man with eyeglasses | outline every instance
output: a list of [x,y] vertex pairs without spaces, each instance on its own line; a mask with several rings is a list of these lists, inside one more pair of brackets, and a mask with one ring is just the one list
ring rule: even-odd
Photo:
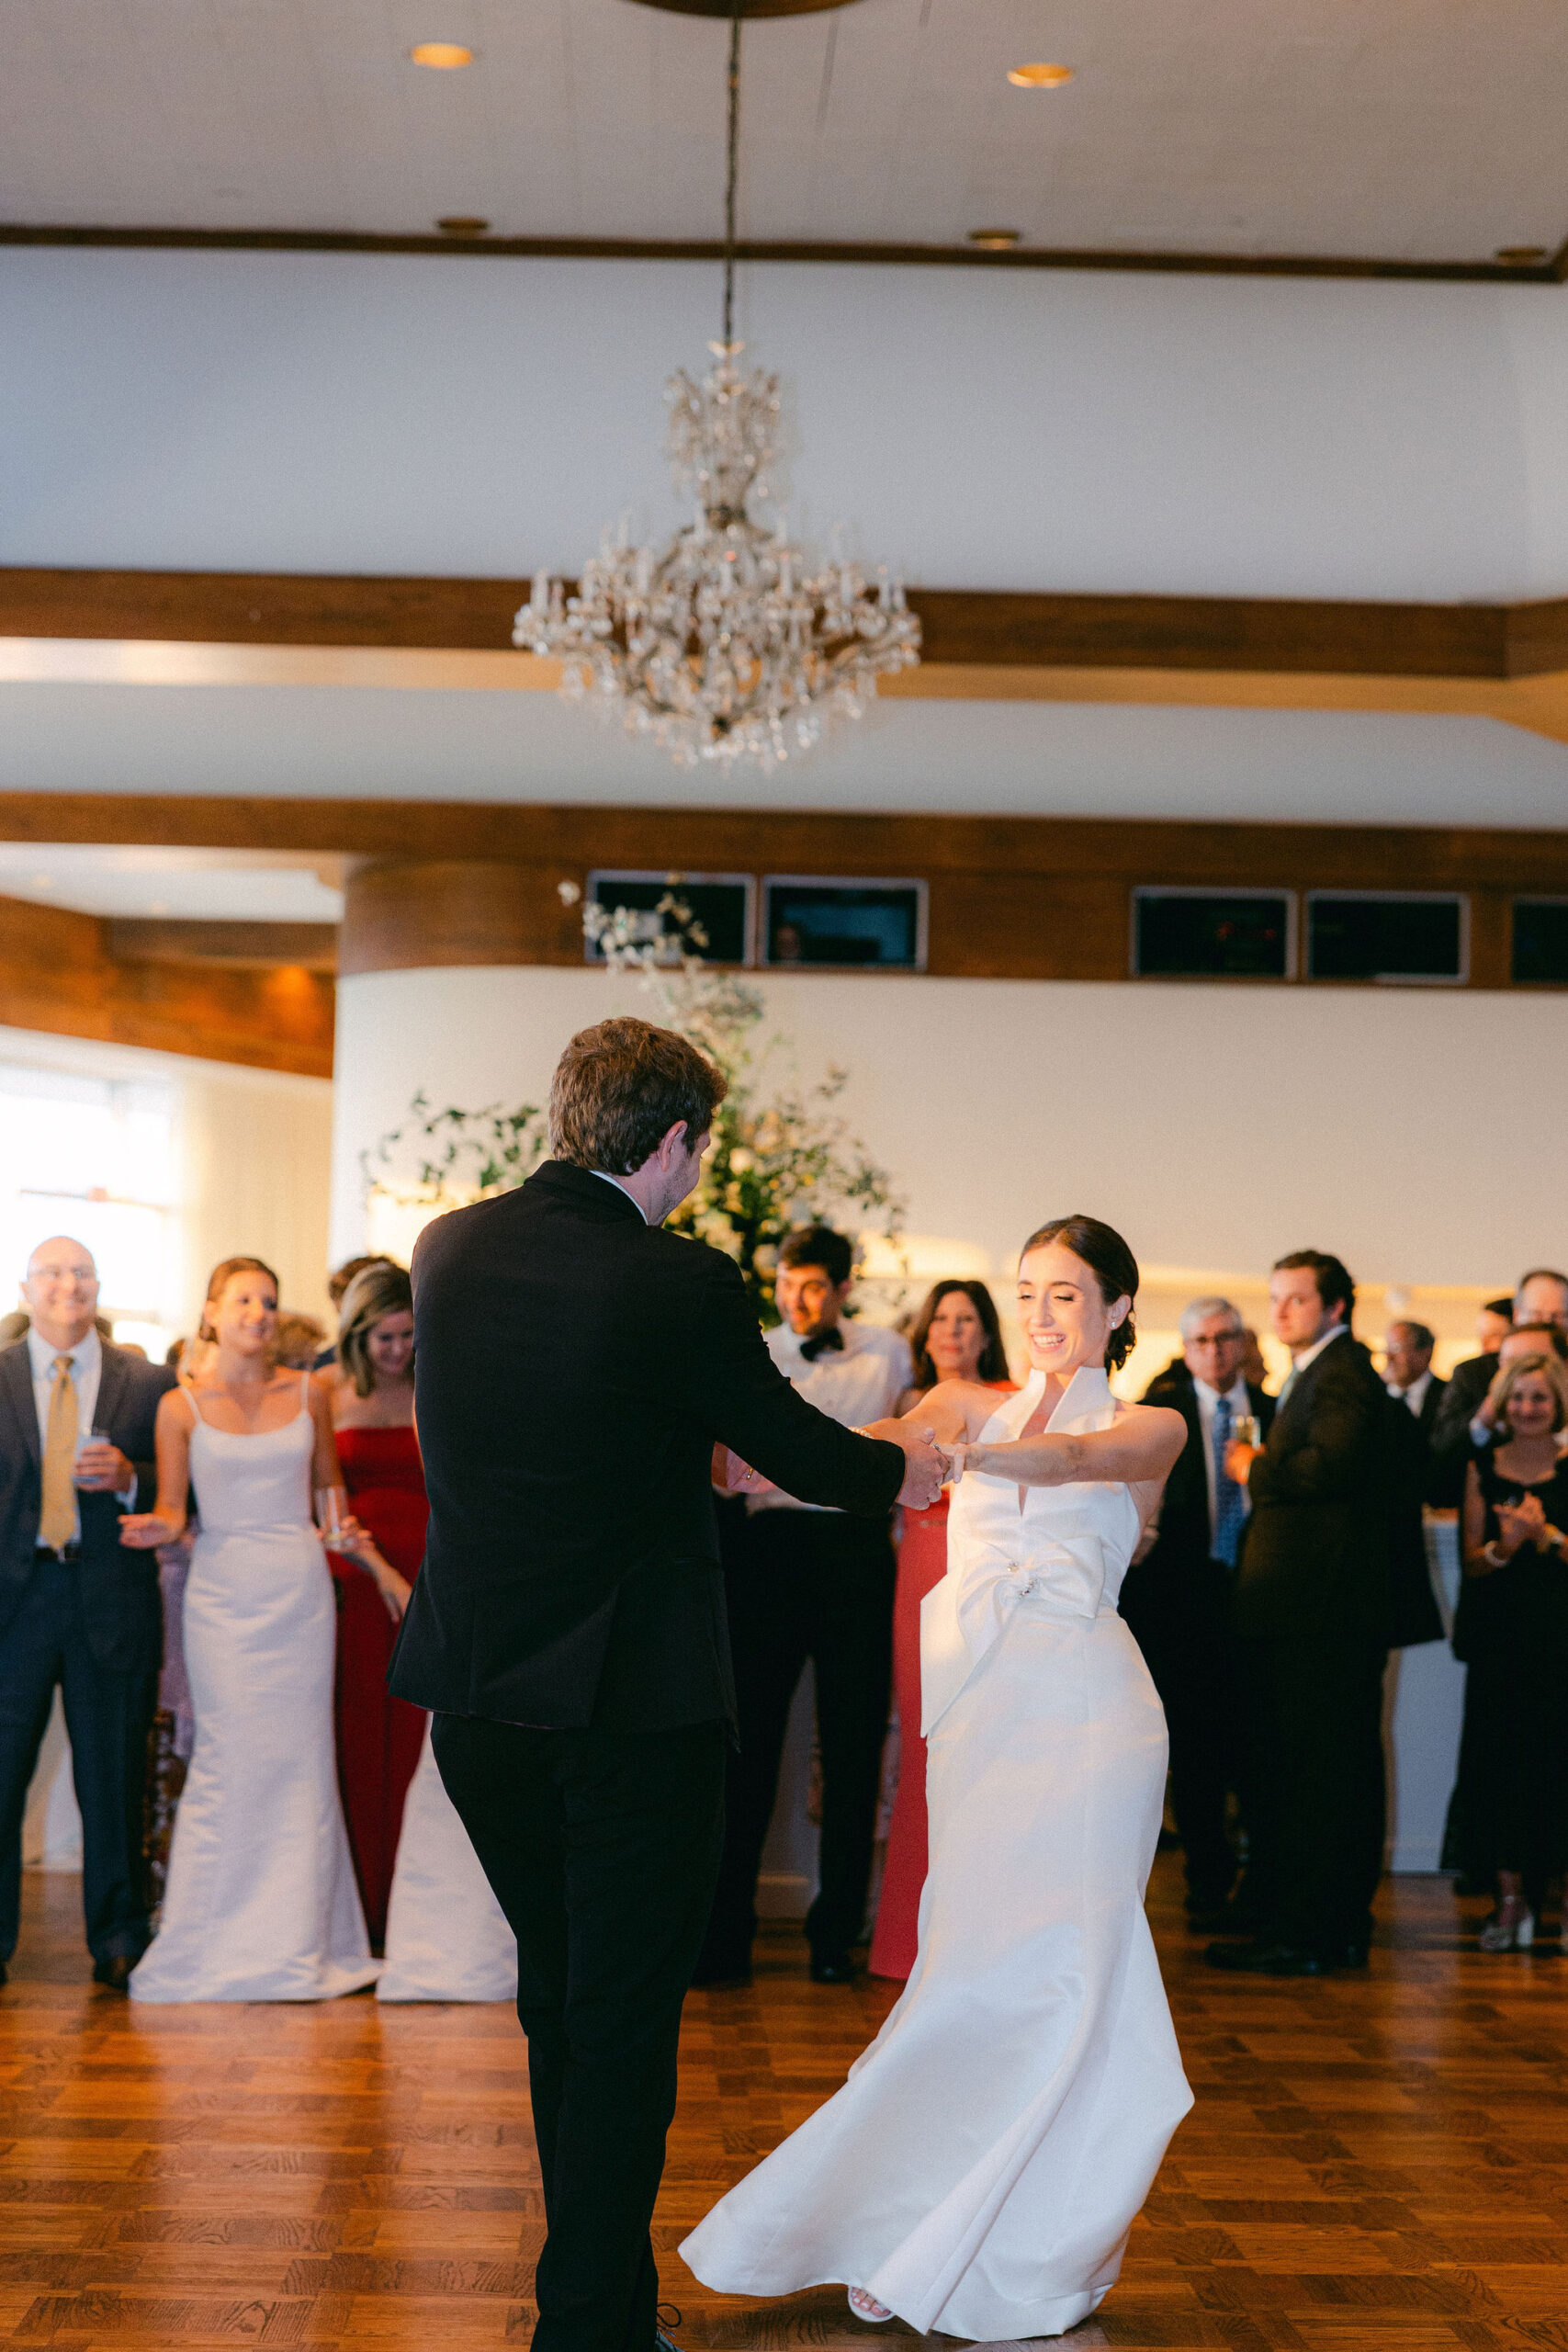
[[1156,1529],[1124,1579],[1119,1611],[1139,1643],[1165,1707],[1170,1739],[1171,1805],[1186,1856],[1187,1907],[1195,1927],[1219,1928],[1237,1866],[1225,1827],[1228,1792],[1237,1781],[1230,1607],[1237,1555],[1250,1505],[1247,1490],[1229,1475],[1224,1457],[1237,1434],[1267,1435],[1274,1401],[1244,1377],[1249,1338],[1237,1307],[1221,1296],[1194,1300],[1181,1316],[1182,1360],[1156,1376],[1145,1399],[1182,1411],[1189,1439],[1166,1484]]
[[142,1825],[148,1737],[154,1712],[162,1643],[162,1612],[156,1557],[122,1547],[118,1521],[124,1512],[151,1508],[155,1484],[153,1423],[159,1400],[176,1375],[102,1340],[95,1324],[100,1287],[92,1253],[73,1238],[56,1236],[33,1250],[20,1294],[30,1322],[24,1338],[0,1351],[0,1984],[16,1947],[19,1922],[22,1826],[28,1791],[58,1686],[62,1694],[84,1838],[83,1899],[95,1980],[121,1992],[150,1936]]

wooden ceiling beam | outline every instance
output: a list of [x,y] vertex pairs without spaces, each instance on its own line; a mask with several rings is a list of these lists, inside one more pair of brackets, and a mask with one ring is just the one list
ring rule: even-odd
[[[1006,669],[1133,669],[1179,672],[1504,680],[1568,670],[1568,599],[1505,605],[1047,594],[915,588],[908,600],[922,620],[927,663]],[[497,651],[510,649],[513,616],[530,589],[527,578],[416,577],[16,568],[0,568],[0,637],[266,646]]]
[[[965,244],[797,239],[747,241],[736,248],[740,262],[1019,270],[1085,271],[1370,280],[1556,285],[1568,277],[1568,245],[1539,261],[1504,263],[1494,258],[1416,260],[1385,256],[1231,254],[1201,251],[1032,247],[989,249]],[[251,228],[0,222],[0,245],[206,251],[280,251],[535,259],[720,262],[725,247],[716,240],[610,237],[522,237]]]

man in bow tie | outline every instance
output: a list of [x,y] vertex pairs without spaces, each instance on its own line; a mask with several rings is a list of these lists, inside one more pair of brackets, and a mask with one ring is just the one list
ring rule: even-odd
[[[728,1762],[725,1850],[696,1984],[740,1983],[750,1980],[758,1873],[773,1805],[791,1705],[807,1658],[814,1666],[822,1770],[819,1890],[805,1922],[814,1982],[851,1982],[866,1905],[890,1688],[892,1611],[896,1570],[888,1514],[863,1517],[800,1503],[777,1489],[750,1487],[745,1528],[727,1556],[727,1591],[738,1697],[739,1747]],[[914,1380],[908,1341],[888,1329],[844,1317],[852,1285],[852,1246],[829,1227],[816,1226],[791,1232],[782,1246],[774,1295],[783,1322],[765,1336],[769,1351],[794,1387],[821,1412],[852,1429],[893,1414]]]

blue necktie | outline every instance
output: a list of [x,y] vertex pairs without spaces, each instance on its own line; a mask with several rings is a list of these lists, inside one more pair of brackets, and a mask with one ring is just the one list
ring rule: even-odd
[[1217,1400],[1213,1437],[1214,1462],[1214,1526],[1213,1543],[1213,1557],[1234,1569],[1247,1515],[1243,1489],[1225,1469],[1225,1456],[1233,1436],[1234,1414],[1230,1397],[1223,1396]]

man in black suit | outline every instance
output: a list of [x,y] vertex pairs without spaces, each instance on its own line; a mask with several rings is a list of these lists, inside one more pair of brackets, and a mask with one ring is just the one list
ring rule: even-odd
[[151,1938],[142,1841],[147,1750],[162,1651],[162,1611],[156,1559],[119,1544],[119,1515],[152,1507],[155,1410],[176,1375],[101,1340],[95,1324],[99,1283],[90,1251],[63,1236],[41,1243],[32,1255],[21,1293],[31,1319],[27,1337],[0,1353],[0,1984],[18,1937],[22,1826],[26,1799],[57,1684],[62,1690],[83,1827],[85,1924],[95,1979],[120,1991]]
[[[1444,1507],[1457,1507],[1462,1502],[1465,1473],[1472,1443],[1490,1441],[1490,1419],[1483,1412],[1490,1387],[1499,1367],[1496,1352],[1483,1352],[1457,1365],[1449,1383],[1430,1430],[1431,1480],[1429,1499]],[[1513,1327],[1551,1325],[1568,1332],[1568,1274],[1539,1267],[1522,1275],[1513,1295]]]
[[1270,1276],[1270,1324],[1293,1358],[1265,1447],[1232,1446],[1230,1472],[1248,1487],[1251,1510],[1240,1556],[1235,1600],[1239,1676],[1248,1715],[1249,1858],[1247,1889],[1259,1931],[1249,1944],[1212,1944],[1206,1957],[1220,1968],[1302,1976],[1364,1963],[1371,1937],[1371,1903],[1382,1870],[1385,1804],[1381,1723],[1382,1676],[1394,1618],[1393,1554],[1409,1533],[1395,1514],[1396,1498],[1416,1509],[1389,1400],[1367,1351],[1350,1336],[1354,1285],[1339,1260],[1306,1250],[1280,1260]]
[[840,1427],[798,1396],[771,1361],[738,1268],[722,1253],[660,1228],[694,1185],[725,1079],[684,1039],[636,1020],[610,1020],[574,1037],[556,1070],[550,1099],[551,1159],[518,1189],[437,1219],[414,1252],[417,1419],[432,1507],[426,1552],[389,1679],[398,1694],[435,1712],[432,1740],[442,1775],[519,1943],[519,2015],[525,2032],[548,2234],[537,2270],[536,2352],[656,2352],[658,2278],[649,2232],[673,2105],[680,2008],[704,1934],[720,1849],[725,1761],[735,1706],[709,1477],[716,1441],[795,1497],[862,1513],[936,1498],[943,1460],[914,1430],[891,1445]]
[[1385,1384],[1389,1394],[1412,1415],[1428,1449],[1435,1421],[1449,1384],[1430,1369],[1437,1338],[1430,1329],[1418,1321],[1405,1319],[1389,1325],[1384,1340]]
[[1227,1794],[1238,1782],[1230,1614],[1237,1556],[1250,1505],[1247,1490],[1230,1476],[1225,1462],[1238,1419],[1255,1418],[1267,1436],[1275,1406],[1263,1390],[1247,1385],[1240,1370],[1248,1346],[1242,1316],[1230,1301],[1213,1295],[1194,1301],[1181,1316],[1183,1359],[1156,1376],[1144,1400],[1180,1410],[1188,1425],[1188,1442],[1167,1480],[1152,1540],[1131,1566],[1122,1586],[1119,1611],[1134,1634],[1164,1704],[1169,1732],[1171,1804],[1186,1858],[1187,1908],[1197,1922],[1221,1910],[1235,1876],[1235,1860],[1225,1827]]

